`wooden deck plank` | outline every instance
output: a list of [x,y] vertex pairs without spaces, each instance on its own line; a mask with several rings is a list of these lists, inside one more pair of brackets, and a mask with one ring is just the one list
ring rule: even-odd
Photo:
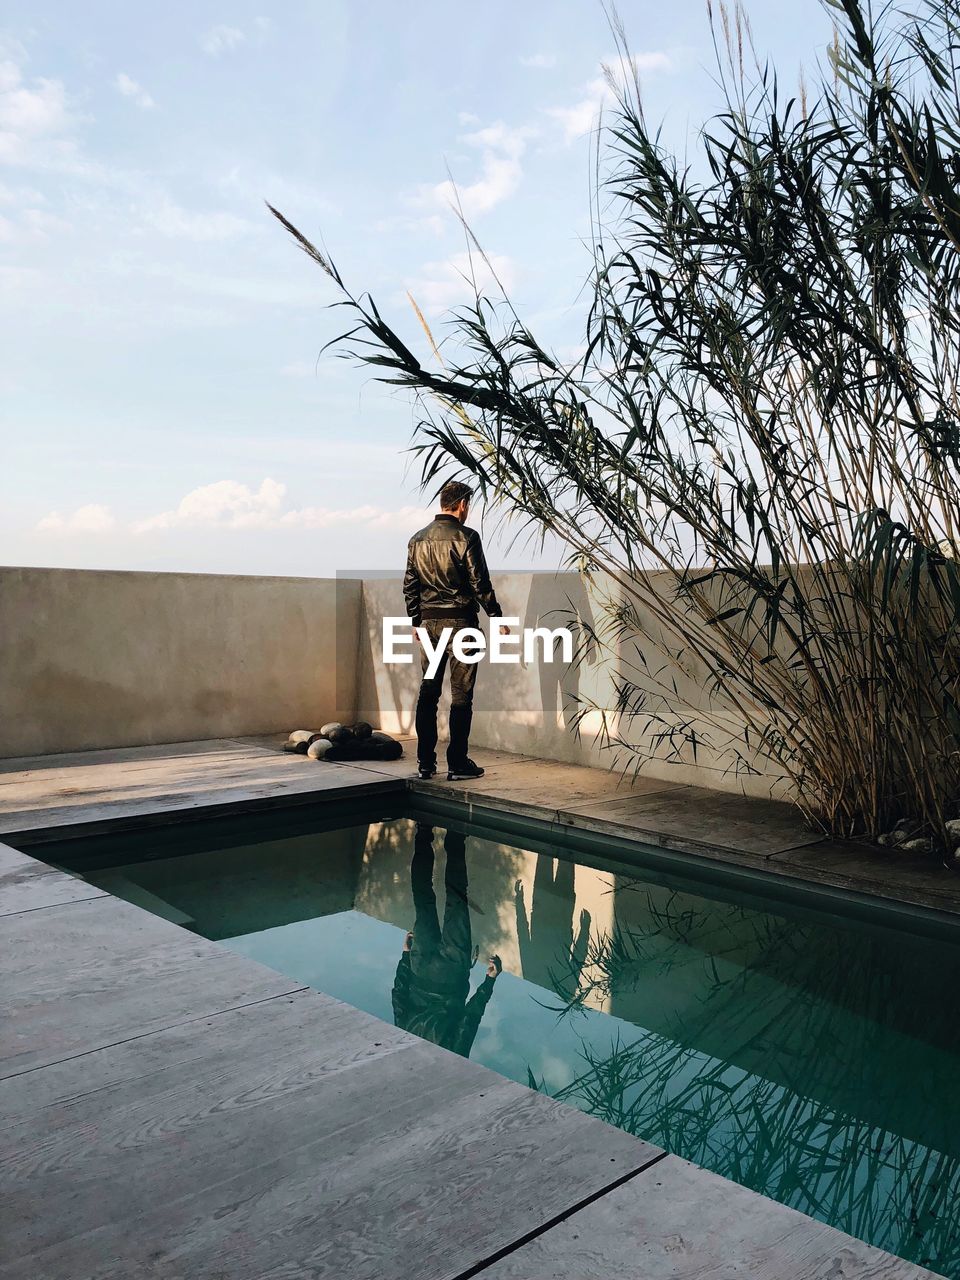
[[16,803],[0,798],[0,836],[9,840],[28,839],[30,834],[53,828],[77,827],[141,819],[145,822],[175,814],[192,815],[245,806],[271,807],[283,804],[306,803],[324,797],[385,793],[402,785],[401,781],[340,766],[311,766],[312,762],[300,768],[293,766],[293,772],[279,770],[253,779],[223,777],[208,780],[201,788],[191,788],[191,779],[179,779],[180,785],[153,780],[149,786],[124,786],[119,779],[99,796],[70,794],[69,799],[17,797]]
[[834,1229],[673,1156],[668,1157],[478,1273],[478,1280],[576,1280],[582,1277],[616,1276],[619,1280],[724,1280],[743,1275],[755,1280],[935,1280],[934,1273],[877,1250]]
[[0,783],[0,801],[7,805],[14,791],[24,800],[57,801],[63,796],[103,796],[107,783],[110,791],[143,790],[160,794],[172,783],[180,789],[189,789],[189,784],[216,786],[220,779],[235,781],[242,779],[251,783],[283,776],[321,777],[342,772],[344,765],[321,765],[302,756],[248,748],[244,751],[222,750],[197,755],[104,764],[84,762],[49,770],[24,770],[6,773]]
[[33,793],[41,798],[46,794],[56,794],[61,787],[82,795],[85,790],[100,791],[106,776],[129,785],[155,778],[159,780],[215,777],[224,773],[237,772],[256,775],[274,770],[283,763],[287,765],[304,764],[305,758],[251,747],[240,749],[223,743],[216,750],[141,758],[132,756],[128,759],[104,762],[86,760],[83,756],[62,758],[62,763],[57,767],[8,770],[0,775],[0,798],[15,786],[24,794]]
[[104,891],[73,876],[47,866],[5,844],[0,844],[0,916],[103,896]]
[[4,916],[5,960],[4,973],[5,1033],[0,1052],[0,1078],[30,1070],[135,1036],[298,989],[303,985],[256,963],[240,959],[224,949],[115,898],[107,896],[45,908],[41,911]]
[[336,788],[370,788],[383,780],[342,765],[323,765],[304,758],[253,745],[226,741],[209,744],[176,744],[175,748],[78,753],[52,758],[40,767],[32,760],[5,762],[7,767],[0,775],[0,833],[13,833],[55,823],[69,824],[123,813],[154,812],[257,799],[327,793]]
[[[736,1274],[748,1264],[759,1280],[913,1280],[926,1274],[734,1185],[657,1154],[637,1140],[319,994],[106,895],[7,915],[7,1058],[0,1077],[0,1167],[11,1260],[2,1272],[12,1280],[164,1278],[386,1280],[408,1274],[451,1278],[504,1254],[479,1274],[495,1279],[603,1274],[696,1280]],[[162,768],[168,784],[197,766],[188,754],[156,754],[144,773],[137,755],[95,767],[82,795],[53,815],[95,813],[114,782],[127,791],[125,807],[107,807],[105,822],[168,814],[150,792]],[[494,761],[480,802],[553,816],[534,796],[545,762]],[[281,774],[328,779],[352,771],[356,795],[403,778],[353,766],[316,766],[246,743],[238,755],[247,750],[281,762],[251,794],[272,797]],[[572,786],[587,787],[567,811],[584,823],[624,802],[605,784],[557,775],[555,785],[569,804]],[[233,796],[214,781],[216,752],[206,751],[213,804]],[[657,1170],[687,1169],[661,1195]],[[638,803],[662,802],[664,785],[658,782]],[[504,781],[527,764],[511,797]],[[39,825],[51,822],[39,788]],[[600,1221],[589,1216],[609,1202],[611,1214]],[[61,759],[58,770],[88,767]],[[340,795],[339,783],[316,794]]]
[[[0,1127],[7,1129],[48,1107],[57,1108],[56,1123],[64,1122],[87,1097],[110,1087],[143,1081],[148,1092],[188,1074],[193,1080],[231,1068],[237,1059],[268,1051],[279,1061],[292,1050],[303,1026],[311,1027],[312,1053],[335,1033],[337,1053],[350,1053],[351,1026],[362,1028],[357,1054],[388,1052],[417,1043],[415,1038],[366,1014],[354,1019],[355,1009],[330,996],[306,987],[290,992],[134,1037],[98,1050],[52,1063],[38,1070],[0,1080]],[[378,1034],[369,1036],[372,1023]],[[314,1028],[322,1028],[322,1035],[314,1034]]]
[[[194,1025],[194,1036],[164,1032],[62,1066],[54,1095],[64,1096],[73,1074],[75,1095],[35,1110],[3,1135],[0,1181],[4,1198],[9,1277],[100,1280],[140,1277],[229,1276],[231,1280],[328,1276],[343,1280],[389,1280],[410,1275],[451,1278],[658,1157],[657,1149],[341,1004],[309,994],[305,998],[277,999]],[[31,1085],[23,1076],[5,1091],[5,1101]],[[121,1057],[120,1079],[104,1085]]]

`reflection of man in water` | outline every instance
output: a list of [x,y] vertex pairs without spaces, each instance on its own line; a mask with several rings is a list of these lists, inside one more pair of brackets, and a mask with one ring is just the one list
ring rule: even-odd
[[465,1057],[469,1055],[484,1011],[502,968],[499,956],[489,956],[486,976],[475,993],[470,997],[469,972],[478,955],[473,946],[467,894],[467,875],[464,836],[448,830],[443,841],[446,855],[444,919],[441,929],[433,883],[434,860],[433,827],[418,822],[415,835],[415,849],[411,865],[411,879],[416,916],[413,930],[408,933],[397,969],[392,995],[396,1025]]
[[575,906],[574,863],[560,858],[554,872],[554,860],[550,855],[538,854],[528,924],[523,885],[519,879],[515,885],[515,902],[522,977],[555,993],[565,1000],[572,1000],[579,988],[589,941],[591,915],[585,909],[580,912],[577,937],[573,936],[573,914]]

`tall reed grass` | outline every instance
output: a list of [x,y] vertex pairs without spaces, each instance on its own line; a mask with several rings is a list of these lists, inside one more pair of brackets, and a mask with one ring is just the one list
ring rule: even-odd
[[[787,94],[773,69],[754,58],[746,13],[719,4],[710,15],[726,108],[702,128],[698,160],[692,165],[665,150],[646,119],[624,32],[617,22],[616,106],[599,134],[593,253],[583,355],[565,364],[540,343],[505,296],[481,297],[453,315],[449,337],[423,362],[367,296],[350,293],[332,262],[277,213],[302,247],[335,281],[352,316],[341,351],[414,395],[421,409],[416,437],[426,487],[464,472],[476,478],[488,505],[565,544],[573,564],[614,584],[616,592],[597,637],[617,672],[615,697],[602,709],[604,741],[642,766],[644,753],[688,754],[704,743],[734,771],[770,767],[781,774],[809,817],[837,836],[876,835],[905,818],[946,852],[960,791],[960,567],[956,559],[960,505],[960,81],[957,70],[960,0],[930,0],[909,16],[891,4],[825,0],[837,24],[830,56],[813,86]],[[666,664],[640,663],[628,641],[639,626],[655,634]],[[710,694],[706,706],[685,694],[676,665]]]

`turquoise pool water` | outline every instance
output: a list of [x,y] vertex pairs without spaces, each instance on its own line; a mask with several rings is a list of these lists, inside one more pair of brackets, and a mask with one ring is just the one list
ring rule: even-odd
[[860,1238],[946,1274],[960,1278],[960,948],[952,944],[675,882],[652,873],[626,875],[595,860],[554,859],[547,844],[530,850],[458,826],[429,826],[401,816],[319,832],[300,817],[178,827],[79,841],[46,850],[46,858],[81,871],[90,881],[304,982],[415,1032]]

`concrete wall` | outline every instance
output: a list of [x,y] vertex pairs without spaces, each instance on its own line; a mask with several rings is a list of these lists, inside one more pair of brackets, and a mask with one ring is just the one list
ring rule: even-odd
[[[399,579],[337,580],[69,570],[0,568],[0,757],[266,733],[317,727],[327,719],[366,719],[390,732],[412,732],[420,666],[382,663],[382,617],[405,614]],[[657,683],[673,682],[685,706],[666,706],[653,695],[643,712],[621,726],[624,739],[639,751],[640,771],[647,776],[763,796],[789,794],[774,765],[754,758],[755,773],[736,773],[728,744],[744,736],[735,719],[721,729],[707,715],[705,671],[694,653],[675,657],[651,618],[641,616],[635,638],[621,641],[602,662],[592,653],[581,664],[480,665],[472,740],[475,745],[607,768],[635,768],[632,753],[603,746],[601,715],[591,710],[576,736],[573,721],[585,703],[613,707],[619,679],[657,672]],[[613,589],[603,578],[590,583],[574,573],[499,573],[494,580],[504,609],[523,625],[558,627],[579,619],[588,626],[600,626]],[[664,736],[687,721],[698,734],[697,752]]]
[[354,716],[361,589],[358,581],[162,573],[141,573],[0,567],[0,757],[30,755],[91,748],[149,744],[290,730]]
[[[638,635],[615,645],[615,657],[598,660],[597,651],[571,666],[541,663],[530,667],[480,664],[471,741],[474,745],[606,768],[633,769],[637,762],[631,751],[602,745],[602,714],[592,709],[582,720],[579,737],[572,730],[577,713],[588,705],[615,707],[617,684],[623,678],[648,683],[651,694],[643,710],[620,725],[623,736],[639,753],[643,775],[761,797],[789,795],[789,787],[774,764],[751,755],[751,772],[738,771],[730,744],[744,750],[742,721],[718,726],[707,717],[706,669],[694,653],[674,658],[675,643],[661,639],[654,619],[640,615]],[[382,664],[382,617],[406,613],[399,580],[364,580],[358,705],[360,716],[392,732],[412,733],[420,666]],[[588,582],[575,573],[497,573],[493,579],[504,613],[520,618],[520,626],[565,626],[580,618],[588,627],[603,628],[608,603],[619,595],[607,579]],[[697,750],[667,735],[689,724],[698,737]],[[677,706],[666,707],[653,691],[675,686],[679,699]]]

